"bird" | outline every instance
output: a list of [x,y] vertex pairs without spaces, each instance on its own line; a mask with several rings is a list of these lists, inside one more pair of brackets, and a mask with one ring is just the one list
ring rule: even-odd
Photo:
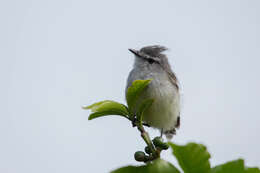
[[166,136],[167,140],[171,140],[176,133],[176,129],[180,128],[180,92],[179,83],[175,73],[172,70],[167,57],[164,53],[164,51],[168,50],[166,47],[158,45],[154,45],[150,46],[145,46],[139,50],[133,49],[129,49],[130,52],[133,53],[135,58],[133,68],[130,72],[127,79],[127,83],[125,91],[126,94],[128,89],[135,80],[143,80],[152,79],[149,85],[143,92],[139,98],[139,103],[143,100],[150,99],[154,99],[154,101],[150,107],[144,112],[143,117],[143,121],[155,129],[159,129],[161,133],[161,138],[163,134]]

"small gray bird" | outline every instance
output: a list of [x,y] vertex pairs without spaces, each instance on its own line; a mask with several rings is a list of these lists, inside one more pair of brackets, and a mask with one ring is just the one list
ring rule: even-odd
[[156,45],[154,46],[150,46],[144,47],[138,51],[139,50],[129,49],[135,56],[134,68],[133,68],[128,77],[127,82],[126,91],[133,81],[138,80],[153,79],[146,89],[142,94],[139,101],[151,98],[155,100],[150,108],[144,113],[143,117],[143,121],[150,126],[161,130],[161,137],[164,133],[169,141],[176,132],[176,128],[179,128],[180,124],[180,98],[178,82],[176,76],[173,71],[172,71],[167,58],[165,54],[162,54],[162,52],[168,49],[162,46]]

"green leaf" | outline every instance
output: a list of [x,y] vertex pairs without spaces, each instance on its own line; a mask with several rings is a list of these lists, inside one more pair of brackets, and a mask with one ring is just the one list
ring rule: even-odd
[[158,159],[154,161],[151,163],[146,164],[148,165],[136,166],[128,166],[120,168],[111,172],[112,173],[180,173],[180,171],[174,166],[170,163],[160,159]]
[[120,103],[114,101],[106,100],[104,101],[98,102],[93,104],[89,106],[84,106],[83,109],[89,109],[93,112],[89,115],[89,118],[87,119],[91,120],[95,118],[96,118],[109,115],[119,115],[128,118],[129,113],[127,107],[124,105]]
[[244,161],[242,159],[238,159],[238,160],[228,162],[224,164],[216,166],[217,167],[212,168],[212,169],[211,173],[244,173],[245,171],[244,165]]
[[147,99],[145,100],[141,103],[141,104],[138,109],[137,116],[137,120],[141,121],[142,123],[142,117],[144,112],[151,106],[154,101],[154,99]]
[[260,173],[260,169],[255,167],[253,168],[246,168],[245,173]]
[[240,159],[232,161],[231,161],[217,166],[213,168],[212,169],[211,173],[260,173],[260,170],[257,168],[245,168],[244,164],[244,160]]
[[128,89],[126,95],[127,104],[131,114],[134,114],[134,112],[133,112],[136,106],[137,102],[138,99],[143,91],[148,85],[151,81],[151,79],[147,79],[149,80],[135,80],[132,84]]
[[209,173],[210,171],[210,163],[209,161],[210,155],[207,150],[205,146],[201,144],[192,143],[188,143],[188,144],[183,146],[174,144],[173,143],[169,143],[173,151],[173,153],[177,159],[178,162],[182,169],[183,169],[184,173]]

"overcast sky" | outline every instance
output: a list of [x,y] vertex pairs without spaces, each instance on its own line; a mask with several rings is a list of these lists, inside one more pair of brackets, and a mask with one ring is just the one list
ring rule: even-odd
[[[115,0],[104,1],[98,0],[44,0],[40,1],[26,0],[0,1],[0,102],[1,106],[0,113],[0,172],[11,173],[69,173],[73,172],[82,173],[90,172],[103,173],[128,164],[139,164],[132,158],[135,151],[142,150],[145,146],[137,130],[132,128],[130,123],[122,118],[113,116],[87,121],[89,111],[82,110],[80,106],[107,99],[114,100],[125,103],[124,90],[127,76],[132,67],[134,58],[127,49],[157,44],[163,45],[171,49],[167,53],[173,69],[177,74],[181,84],[182,102],[181,127],[173,141],[179,144],[185,144],[191,141],[202,143],[206,145],[212,156],[212,165],[243,157],[249,166],[260,166],[260,125],[260,90],[260,1],[254,0],[183,1],[171,0],[133,0],[129,1]],[[162,155],[163,159],[175,162],[169,150]],[[152,137],[160,134],[157,130],[149,130]]]

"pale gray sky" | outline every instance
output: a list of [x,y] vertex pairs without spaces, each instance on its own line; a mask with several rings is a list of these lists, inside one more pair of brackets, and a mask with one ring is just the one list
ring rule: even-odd
[[[89,104],[106,99],[110,99],[125,103],[124,98],[125,82],[134,60],[132,55],[128,52],[127,48],[140,48],[146,45],[161,44],[170,48],[169,59],[180,80],[183,97],[182,106],[181,128],[174,139],[175,143],[184,144],[190,141],[205,143],[211,153],[213,165],[241,157],[245,159],[248,166],[260,166],[260,125],[260,90],[259,70],[260,60],[260,1],[252,0],[187,1],[167,0],[154,1],[148,0],[141,1],[137,0],[126,1],[118,0],[101,1],[77,0],[45,0],[40,1],[22,0],[0,1],[0,74],[1,80],[0,141],[0,172],[11,173],[55,173],[88,172],[103,173],[124,165],[137,164],[132,156],[136,150],[143,150],[144,144],[136,129],[131,128],[130,123],[124,119],[117,117],[106,117],[91,121],[87,120],[89,112],[81,109],[81,105]],[[162,155],[164,159],[175,162],[169,150]],[[150,130],[152,136],[158,135],[158,131]]]

